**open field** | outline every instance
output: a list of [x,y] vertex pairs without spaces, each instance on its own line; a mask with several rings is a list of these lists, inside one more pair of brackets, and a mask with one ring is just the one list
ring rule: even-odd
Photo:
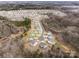
[[40,18],[44,17],[42,18],[46,17],[45,18],[47,17],[41,14],[48,13],[54,13],[56,15],[61,16],[65,16],[65,14],[57,10],[14,10],[12,11],[0,11],[0,16],[4,16],[8,18],[13,21],[18,21],[23,20],[24,17],[29,17],[33,19],[34,17],[39,16]]

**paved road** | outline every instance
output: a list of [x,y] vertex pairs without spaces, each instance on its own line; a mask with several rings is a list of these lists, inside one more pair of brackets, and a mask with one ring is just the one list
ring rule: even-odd
[[[42,20],[43,18],[49,18],[46,15],[41,15],[41,14],[40,15],[35,11],[32,12],[32,11],[29,11],[29,12],[26,11],[21,11],[21,12],[24,12],[22,14],[24,13],[24,14],[27,14],[27,15],[30,19],[32,19],[32,24],[31,25],[32,25],[32,27],[31,30],[28,32],[28,36],[26,35],[26,41],[27,41],[27,39],[29,39],[29,36],[32,35],[30,34],[32,32],[34,33],[36,31],[39,32],[39,36],[36,38],[39,39],[39,36],[41,36],[42,39],[43,39],[42,37],[44,32],[46,31],[44,29],[41,23],[40,23],[40,20]],[[59,47],[66,48],[68,51],[70,48],[67,47],[67,46],[62,44],[63,42],[58,41],[55,39],[57,43],[59,44]],[[38,26],[39,30],[37,31],[37,29],[34,28],[35,27],[37,28]],[[15,15],[17,13],[17,11],[14,12]],[[5,12],[1,12],[1,15]],[[9,11],[13,13],[13,11]],[[44,12],[44,11],[40,11],[40,12]],[[38,34],[34,34],[34,35],[38,35]],[[49,12],[50,10],[48,12]],[[28,13],[30,13],[28,14]],[[37,23],[35,24],[35,23]],[[18,11],[19,12],[19,11]],[[39,12],[39,11],[38,11]],[[47,11],[46,12],[47,12]],[[15,16],[16,16],[16,15]],[[16,17],[17,18],[17,17]],[[34,39],[34,38],[33,39]],[[26,44],[27,44],[27,43]]]

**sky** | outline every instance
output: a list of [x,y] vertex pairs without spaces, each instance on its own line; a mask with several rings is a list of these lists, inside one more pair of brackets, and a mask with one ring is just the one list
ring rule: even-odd
[[1,1],[79,1],[79,0],[0,0]]

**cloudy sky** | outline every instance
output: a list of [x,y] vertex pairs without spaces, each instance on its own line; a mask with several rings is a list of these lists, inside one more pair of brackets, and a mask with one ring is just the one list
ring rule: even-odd
[[0,0],[1,1],[79,1],[79,0]]

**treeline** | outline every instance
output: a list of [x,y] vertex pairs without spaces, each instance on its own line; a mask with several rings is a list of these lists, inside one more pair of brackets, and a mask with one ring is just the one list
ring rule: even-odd
[[0,10],[6,10],[4,11],[15,10],[19,10],[32,9],[52,9],[57,8],[55,6],[43,5],[39,5],[27,4],[22,5],[24,4],[2,4],[4,5],[0,5]]
[[[60,34],[61,34],[62,37],[64,42],[68,43],[69,44],[76,49],[79,54],[79,17],[73,14],[68,14],[68,16],[62,18],[54,15],[52,14],[48,15],[49,17],[49,19],[47,19],[43,20],[43,24],[47,26],[47,28],[51,30],[53,32],[54,31]],[[78,13],[77,15],[79,15]],[[48,22],[48,20],[49,20],[49,21]]]

